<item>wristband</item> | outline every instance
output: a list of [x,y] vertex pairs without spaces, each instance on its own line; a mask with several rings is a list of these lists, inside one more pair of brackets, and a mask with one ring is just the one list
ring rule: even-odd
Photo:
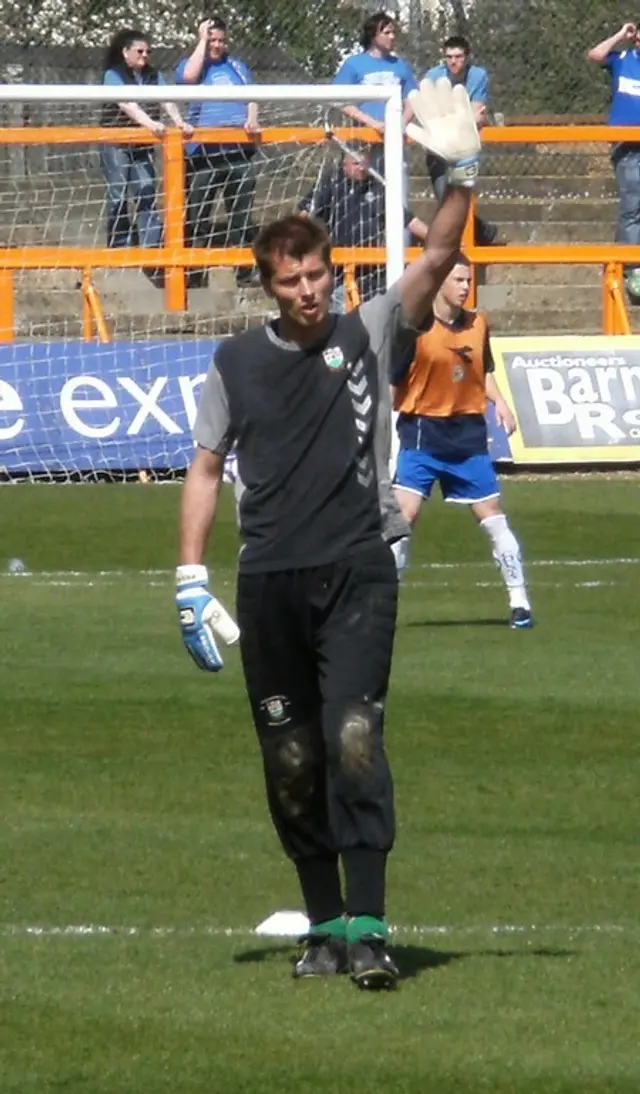
[[447,184],[453,186],[460,186],[470,188],[474,186],[476,179],[478,175],[479,167],[478,161],[474,159],[460,162],[449,167],[447,171],[446,178]]
[[201,585],[205,586],[208,582],[208,571],[206,566],[201,564],[183,564],[176,567],[176,586],[187,584]]

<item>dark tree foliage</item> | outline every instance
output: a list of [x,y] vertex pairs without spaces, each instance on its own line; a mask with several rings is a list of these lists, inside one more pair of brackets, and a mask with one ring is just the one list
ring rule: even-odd
[[[586,50],[634,16],[629,0],[441,0],[433,6],[418,0],[406,0],[400,7],[405,23],[398,47],[421,74],[440,58],[443,40],[451,33],[462,33],[471,39],[476,59],[491,71],[493,107],[508,115],[601,112],[605,110],[609,99],[609,78],[586,60]],[[323,81],[331,78],[343,57],[356,48],[362,19],[376,7],[398,10],[398,3],[369,0],[231,0],[227,3],[203,0],[194,5],[192,0],[0,0],[0,25],[4,27],[3,46],[102,46],[117,27],[132,25],[148,29],[167,57],[180,55],[193,42],[198,21],[215,10],[229,22],[234,48],[260,57],[260,73],[273,82],[283,77]]]
[[491,71],[494,106],[508,115],[600,113],[607,109],[610,91],[609,77],[586,59],[587,50],[602,39],[610,35],[629,19],[629,4],[620,0],[513,0],[475,0],[465,20],[465,31],[473,42],[476,57]]
[[234,39],[254,48],[277,47],[299,65],[311,77],[321,80],[330,78],[335,72],[343,56],[355,46],[360,18],[356,9],[346,9],[341,0],[234,0],[233,15],[229,18],[234,30]]

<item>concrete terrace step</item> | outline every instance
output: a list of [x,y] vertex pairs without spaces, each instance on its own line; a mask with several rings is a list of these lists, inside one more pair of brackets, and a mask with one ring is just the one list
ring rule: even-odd
[[[140,292],[126,299],[106,294],[100,297],[105,316],[110,324],[127,324],[143,315],[147,326],[174,327],[178,330],[185,329],[196,317],[201,324],[204,317],[220,332],[232,329],[243,329],[252,318],[262,318],[273,310],[259,288],[243,294],[220,292],[213,283],[209,289],[192,290],[188,295],[188,310],[184,313],[171,313],[166,310],[164,295],[161,291]],[[510,308],[516,311],[544,308],[580,309],[588,303],[598,306],[601,298],[601,277],[599,269],[592,268],[588,281],[583,274],[576,280],[572,268],[565,268],[563,282],[556,266],[556,276],[552,279],[547,276],[547,267],[531,267],[527,272],[528,282],[513,276],[509,267],[488,267],[479,273],[478,294],[479,306],[485,308]],[[63,317],[68,320],[81,319],[82,297],[80,291],[72,292],[64,290],[59,292],[19,293],[16,300],[18,317],[30,323],[41,331],[52,327]]]
[[569,284],[574,287],[581,286],[600,286],[602,277],[601,267],[581,264],[563,265],[515,265],[490,265],[483,268],[479,275],[480,282],[486,285],[498,284],[514,285],[522,287],[533,285],[564,286]]
[[613,177],[613,170],[608,153],[603,154],[597,150],[602,146],[594,145],[589,146],[590,151],[582,151],[578,145],[560,146],[503,145],[485,144],[482,151],[481,168],[483,174],[500,175],[511,178],[527,174],[531,171],[536,174],[546,174],[558,177],[592,177],[608,179]]
[[495,220],[499,227],[500,239],[507,243],[520,244],[579,244],[598,243],[605,244],[613,242],[615,226],[614,221],[590,222],[586,221],[569,223],[555,222],[505,221],[489,216],[483,205],[480,205],[480,212],[487,220]]
[[617,201],[617,188],[614,179],[594,178],[578,175],[567,178],[554,177],[547,174],[533,174],[512,178],[502,175],[492,176],[484,173],[480,176],[477,186],[478,193],[497,198],[505,197],[511,200],[538,198],[544,201],[551,199],[555,201],[578,200],[596,201]]
[[[617,210],[617,200],[606,197],[600,199],[568,198],[556,197],[552,194],[538,195],[525,199],[513,196],[493,197],[489,194],[485,195],[479,192],[479,202],[483,215],[489,218],[499,220],[514,220],[532,222],[545,221],[562,222],[583,221],[588,222],[615,218]],[[427,190],[413,192],[412,209],[417,215],[431,217],[435,210],[435,203]]]
[[[264,322],[265,313],[259,314],[236,313],[228,316],[212,316],[210,312],[150,314],[146,313],[112,314],[106,312],[106,320],[111,337],[116,340],[203,338],[221,337],[243,331]],[[46,340],[83,339],[83,328],[80,310],[73,314],[63,314],[54,312],[38,317],[18,312],[16,323],[16,338]]]
[[[602,311],[600,271],[591,267],[524,267],[528,281],[522,281],[517,273],[523,267],[486,267],[479,272],[478,306],[487,311],[496,329],[546,332],[550,330],[599,331]],[[189,292],[187,313],[166,312],[163,293],[150,286],[129,296],[103,294],[101,298],[108,327],[113,337],[121,338],[206,336],[221,336],[240,331],[263,321],[273,310],[259,289],[237,294],[221,291],[213,278],[210,288]],[[41,290],[32,294],[22,291],[17,298],[17,333],[19,337],[46,338],[76,338],[82,336],[82,299],[79,291],[62,290],[58,292]],[[584,325],[583,312],[591,316],[587,329]],[[564,272],[565,282],[559,279]]]
[[570,334],[593,335],[602,334],[602,314],[598,308],[582,308],[576,311],[565,309],[545,309],[533,308],[522,310],[496,308],[487,311],[493,334],[518,336],[530,334],[535,335],[551,335]]
[[[257,315],[246,317],[214,318],[204,312],[178,316],[121,315],[110,318],[110,330],[113,338],[119,340],[203,338],[222,337],[260,324],[264,317]],[[594,306],[576,309],[531,307],[524,309],[498,307],[487,309],[493,335],[602,334],[600,307]],[[80,316],[52,314],[40,320],[26,316],[18,316],[16,335],[18,339],[57,340],[63,339],[76,340],[82,339],[82,324]],[[634,329],[640,330],[640,322],[634,320]]]
[[599,285],[577,286],[571,283],[561,286],[557,285],[533,284],[524,285],[520,284],[494,283],[489,285],[478,285],[478,307],[487,311],[510,309],[520,317],[523,312],[530,310],[537,312],[544,310],[553,311],[557,310],[577,312],[591,306],[595,309],[601,308],[601,290]]
[[[173,314],[166,311],[164,292],[153,286],[141,271],[128,269],[95,270],[94,281],[105,315],[117,317],[146,314],[149,322],[173,320]],[[32,314],[37,323],[50,322],[42,316],[74,318],[82,313],[82,295],[75,271],[35,271],[20,275],[16,295],[17,314]],[[254,314],[262,316],[269,306],[260,288],[239,292],[235,287],[233,272],[226,270],[212,272],[210,286],[205,289],[190,290],[188,294],[188,314],[195,312],[207,313],[211,318],[227,324],[229,317],[245,319]],[[56,287],[55,274],[65,274]]]

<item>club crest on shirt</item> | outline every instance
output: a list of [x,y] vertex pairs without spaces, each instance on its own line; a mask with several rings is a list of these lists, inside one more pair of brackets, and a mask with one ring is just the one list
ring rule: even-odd
[[453,354],[458,358],[457,362],[453,365],[453,372],[452,377],[454,383],[458,383],[464,380],[466,373],[466,368],[472,366],[473,362],[471,346],[464,346],[460,347],[453,347]]
[[332,347],[325,350],[322,355],[325,363],[329,369],[336,371],[342,369],[344,366],[344,355],[340,347]]

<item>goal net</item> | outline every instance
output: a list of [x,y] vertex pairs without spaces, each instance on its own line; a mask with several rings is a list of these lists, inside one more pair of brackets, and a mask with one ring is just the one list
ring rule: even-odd
[[[127,87],[126,100],[153,112],[159,102],[173,102],[184,119],[194,102],[257,103],[260,133],[250,145],[241,129],[225,130],[236,142],[237,155],[190,156],[191,146],[210,148],[221,141],[220,130],[182,134],[166,115],[167,133],[154,138],[138,126],[101,128],[105,103],[122,101],[122,89],[81,85],[0,86],[0,156],[3,161],[0,190],[0,476],[49,480],[181,474],[192,458],[191,432],[199,391],[218,340],[265,320],[271,304],[251,276],[250,238],[261,225],[303,207],[318,215],[317,195],[323,179],[343,168],[344,149],[362,151],[361,133],[343,113],[343,107],[373,98],[385,103],[385,141],[372,148],[377,172],[377,238],[364,239],[384,252],[347,252],[347,284],[357,257],[359,270],[383,263],[389,283],[400,274],[404,261],[401,103],[398,89],[294,85]],[[114,193],[126,175],[124,201],[114,210]],[[341,271],[344,256],[333,252]]]

